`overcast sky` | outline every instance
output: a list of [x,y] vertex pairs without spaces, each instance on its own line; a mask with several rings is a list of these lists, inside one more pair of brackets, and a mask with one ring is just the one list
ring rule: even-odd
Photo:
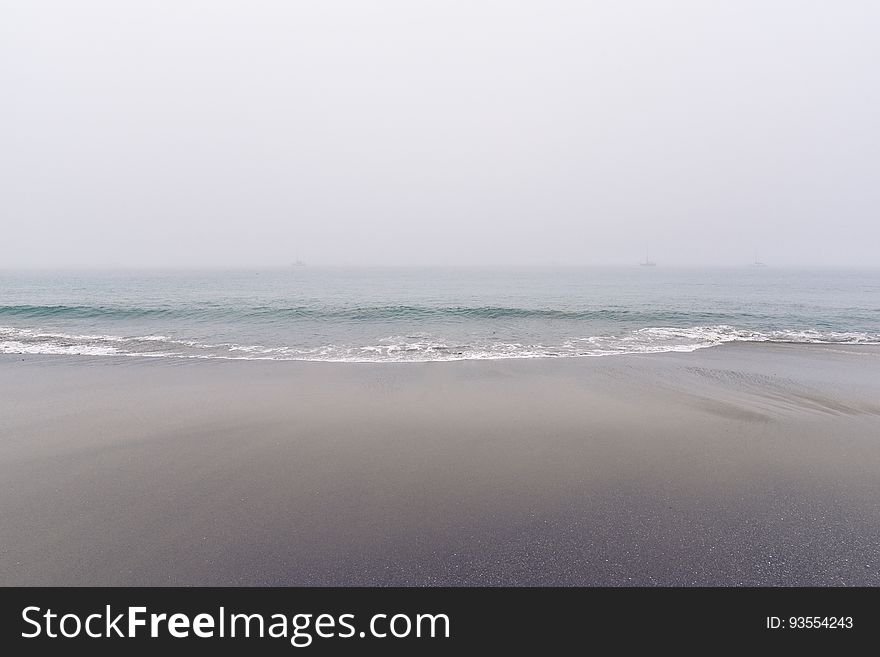
[[880,265],[880,2],[791,0],[501,1],[168,1],[0,0],[0,267],[278,265],[300,258],[312,264],[629,264],[644,258],[646,243],[659,264],[743,264],[758,256],[773,265]]

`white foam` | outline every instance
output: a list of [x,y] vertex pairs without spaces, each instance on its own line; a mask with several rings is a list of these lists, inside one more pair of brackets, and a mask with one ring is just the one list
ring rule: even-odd
[[115,355],[120,352],[111,346],[65,345],[48,342],[38,344],[28,343],[12,340],[0,341],[0,353],[7,354],[34,354],[57,355],[74,355],[97,356]]
[[688,352],[732,342],[768,342],[849,345],[880,344],[880,334],[852,332],[817,331],[813,329],[760,332],[723,325],[684,327],[647,327],[619,335],[598,335],[572,338],[555,345],[497,341],[464,345],[419,334],[385,337],[376,344],[356,345],[323,345],[310,348],[222,343],[217,344],[153,335],[127,337],[111,335],[81,335],[53,332],[41,332],[26,328],[0,327],[0,353],[11,354],[81,355],[92,356],[115,355],[158,358],[194,358],[236,360],[289,360],[343,362],[415,362],[605,356],[621,354]]

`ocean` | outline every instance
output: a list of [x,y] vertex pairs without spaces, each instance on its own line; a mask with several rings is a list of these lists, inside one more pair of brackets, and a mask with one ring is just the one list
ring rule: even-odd
[[637,266],[613,268],[480,269],[299,267],[245,270],[68,272],[0,271],[0,353],[168,358],[251,359],[364,362],[434,361],[477,359],[604,356],[629,353],[685,352],[737,341],[801,343],[880,344],[880,270],[802,270],[767,267],[700,269]]

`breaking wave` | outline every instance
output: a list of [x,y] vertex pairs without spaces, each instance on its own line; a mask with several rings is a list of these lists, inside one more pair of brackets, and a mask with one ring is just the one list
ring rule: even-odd
[[635,329],[616,334],[573,337],[551,344],[480,340],[465,344],[426,335],[390,336],[369,344],[340,345],[330,344],[314,347],[204,342],[160,335],[127,336],[105,335],[82,335],[0,326],[0,354],[31,354],[256,360],[284,360],[346,362],[405,362],[605,356],[619,354],[687,352],[734,342],[760,342],[806,344],[880,345],[880,333],[823,331],[808,329],[761,331],[742,329],[723,324],[682,327],[661,326]]

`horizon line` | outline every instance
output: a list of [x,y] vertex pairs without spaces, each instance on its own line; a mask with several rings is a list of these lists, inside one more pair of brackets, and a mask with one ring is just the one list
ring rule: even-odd
[[[56,265],[24,265],[0,266],[0,271],[199,271],[272,270],[338,269],[543,269],[635,268],[643,266],[641,262],[618,263],[483,263],[459,263],[455,264],[441,263],[321,263],[311,264],[305,261],[305,267],[292,263],[210,264],[184,265],[180,264],[154,264],[120,265],[109,264],[93,265],[68,264]],[[842,264],[786,263],[776,264],[763,262],[757,268],[754,262],[705,264],[680,262],[676,263],[657,262],[651,270],[668,268],[673,269],[871,269],[880,269],[880,264]]]

